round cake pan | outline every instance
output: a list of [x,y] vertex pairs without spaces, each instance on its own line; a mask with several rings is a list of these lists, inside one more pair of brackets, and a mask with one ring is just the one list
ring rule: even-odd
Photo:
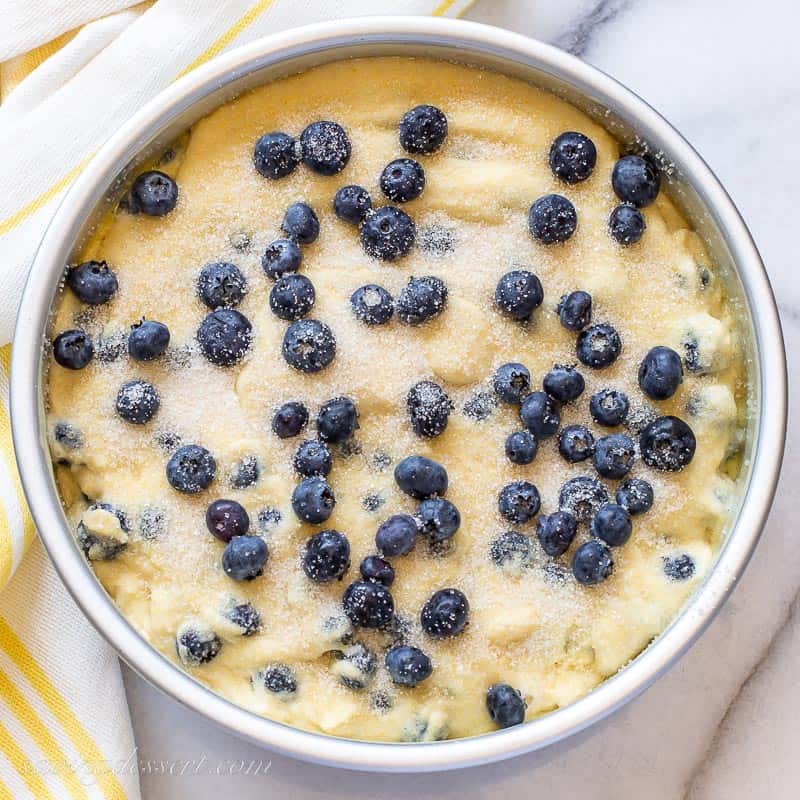
[[[505,30],[462,21],[409,17],[371,17],[312,25],[265,38],[221,56],[181,78],[145,106],[106,143],[68,190],[38,250],[22,301],[14,342],[11,395],[14,443],[25,492],[42,539],[64,583],[88,618],[134,670],[167,694],[230,731],[281,753],[328,765],[375,771],[429,771],[479,765],[543,747],[585,729],[636,696],[667,670],[699,636],[734,587],[756,545],[769,510],[778,479],[784,445],[786,418],[786,362],[776,305],[762,262],[747,230],[729,197],[708,167],[678,132],[636,95],[600,71],[559,50]],[[43,401],[43,348],[64,270],[96,223],[119,196],[129,174],[203,115],[251,87],[334,60],[381,55],[427,56],[482,66],[522,79],[554,93],[584,110],[626,145],[645,146],[664,163],[668,191],[703,238],[737,308],[748,368],[748,426],[737,500],[715,566],[666,630],[626,667],[575,703],[514,728],[464,739],[422,744],[368,743],[307,732],[250,713],[210,691],[158,653],[131,627],[102,587],[76,545],[59,501],[46,440]]]

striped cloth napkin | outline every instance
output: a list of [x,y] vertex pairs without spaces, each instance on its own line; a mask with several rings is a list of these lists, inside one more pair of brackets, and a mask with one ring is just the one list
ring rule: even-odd
[[137,4],[128,0],[2,0],[0,35],[0,169],[0,365],[0,687],[0,800],[44,799],[139,798],[137,759],[117,657],[85,620],[64,589],[36,538],[15,468],[8,413],[10,345],[19,297],[35,251],[61,196],[108,135],[151,97],[178,77],[232,47],[298,24],[373,13],[459,15],[472,0],[396,0],[377,9],[369,0],[153,0]]

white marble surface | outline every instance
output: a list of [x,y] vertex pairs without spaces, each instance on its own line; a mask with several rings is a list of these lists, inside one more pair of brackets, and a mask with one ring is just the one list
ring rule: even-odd
[[[145,800],[278,797],[371,799],[487,797],[591,797],[596,800],[642,797],[657,800],[764,797],[770,800],[797,800],[800,775],[798,664],[800,660],[800,541],[792,502],[800,477],[797,426],[792,426],[781,487],[760,547],[734,596],[702,639],[664,679],[610,720],[566,744],[494,766],[453,773],[424,776],[374,776],[310,766],[261,751],[230,736],[166,698],[126,671],[126,678],[140,758],[156,761],[207,759],[197,775],[143,774],[142,787]],[[465,16],[515,29],[567,48],[631,86],[671,120],[701,152],[725,184],[747,220],[764,257],[780,303],[789,354],[791,383],[797,378],[800,341],[800,295],[796,246],[792,245],[795,183],[800,172],[800,85],[800,50],[795,41],[800,12],[794,0],[584,0],[479,0]],[[204,767],[224,759],[271,760],[270,770],[261,776],[213,775]],[[793,416],[800,410],[794,396],[790,402]]]

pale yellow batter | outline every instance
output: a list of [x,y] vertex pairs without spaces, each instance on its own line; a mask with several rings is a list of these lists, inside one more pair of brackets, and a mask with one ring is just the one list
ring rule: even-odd
[[[616,201],[609,178],[620,148],[609,134],[573,107],[526,84],[488,71],[424,60],[382,59],[336,62],[265,86],[210,114],[176,145],[174,158],[159,167],[175,176],[181,192],[176,210],[161,218],[120,212],[104,224],[82,256],[107,260],[119,277],[119,292],[107,305],[89,310],[67,290],[56,313],[54,332],[78,326],[111,342],[143,317],[167,323],[172,337],[168,355],[151,363],[95,361],[78,373],[53,365],[49,375],[49,424],[69,423],[82,439],[77,450],[51,439],[64,504],[75,527],[90,501],[104,501],[125,512],[127,547],[113,560],[93,560],[95,571],[124,614],[153,646],[176,662],[176,633],[183,625],[203,623],[224,643],[215,660],[190,670],[193,677],[247,709],[306,729],[367,740],[421,740],[465,736],[493,729],[484,701],[488,685],[505,681],[523,692],[528,720],[576,700],[635,657],[664,628],[710,566],[732,504],[743,380],[730,310],[704,249],[664,192],[644,212],[648,227],[640,243],[623,250],[607,234],[607,218]],[[594,473],[590,462],[570,466],[558,455],[555,438],[543,441],[531,466],[513,466],[503,454],[506,435],[521,427],[514,407],[502,405],[480,424],[460,412],[475,390],[489,390],[492,372],[501,362],[520,361],[530,369],[535,389],[554,363],[575,363],[574,335],[562,327],[554,310],[560,296],[579,288],[594,295],[594,320],[614,323],[624,339],[623,354],[613,366],[597,371],[578,365],[588,385],[580,400],[563,408],[562,424],[591,423],[587,405],[592,392],[607,386],[627,391],[636,416],[647,406],[688,420],[698,440],[695,459],[682,473],[657,473],[638,460],[632,473],[653,483],[654,509],[633,519],[633,536],[614,552],[615,571],[602,585],[582,587],[569,573],[569,556],[587,536],[585,525],[565,558],[549,559],[534,540],[534,565],[515,576],[499,569],[488,556],[491,540],[512,526],[497,513],[497,492],[511,480],[525,478],[539,487],[543,514],[557,510],[559,486],[569,477]],[[391,589],[399,617],[410,622],[409,640],[431,656],[434,674],[414,689],[394,686],[382,665],[389,634],[356,630],[352,638],[375,650],[380,665],[370,687],[359,691],[342,686],[341,630],[324,629],[325,619],[341,614],[341,596],[363,557],[375,552],[375,529],[391,514],[414,511],[416,504],[394,485],[393,464],[415,452],[444,463],[451,479],[447,496],[463,515],[452,552],[433,556],[421,540],[410,555],[391,559],[397,576]],[[403,207],[416,221],[419,242],[407,257],[390,264],[366,256],[355,229],[333,216],[334,191],[349,182],[364,185],[380,206],[378,176],[389,160],[404,156],[396,130],[403,113],[420,102],[436,105],[448,115],[449,138],[438,154],[418,157],[428,176],[424,195]],[[314,206],[322,233],[305,251],[301,270],[317,288],[313,317],[329,323],[338,342],[337,358],[325,372],[306,376],[289,368],[279,353],[286,324],[271,313],[259,257],[278,231],[286,206],[300,199]],[[289,400],[303,400],[314,417],[323,401],[341,394],[357,402],[360,426],[348,455],[336,448],[330,480],[338,501],[330,521],[316,528],[300,522],[291,509],[293,452],[305,435],[280,441],[268,428],[275,407]],[[194,335],[207,310],[196,297],[197,272],[209,261],[233,261],[246,275],[250,291],[238,308],[253,324],[255,341],[245,362],[228,370],[213,366],[199,354]],[[353,156],[343,173],[326,179],[301,166],[283,180],[267,181],[252,168],[253,144],[266,131],[298,132],[314,119],[336,119],[349,133]],[[445,313],[427,325],[367,327],[350,312],[349,297],[363,283],[381,283],[396,297],[412,274],[445,279],[451,295]],[[209,534],[203,517],[210,501],[221,496],[239,501],[270,544],[264,575],[248,583],[233,582],[220,568],[223,545]],[[697,338],[707,375],[687,374],[676,395],[664,402],[646,401],[635,382],[639,360],[656,343],[679,350],[688,332]],[[172,435],[204,445],[216,456],[219,474],[210,489],[194,497],[178,494],[166,481],[164,440]],[[319,527],[342,530],[350,540],[352,566],[342,582],[314,585],[301,570],[302,543]],[[442,383],[456,405],[445,434],[423,441],[411,431],[404,408],[407,388],[423,378]],[[513,324],[497,312],[491,298],[500,275],[521,266],[540,277],[546,297],[529,328]],[[531,201],[550,191],[568,196],[578,210],[578,232],[565,244],[549,248],[533,241],[526,226]],[[432,592],[447,585],[461,588],[471,604],[470,625],[460,638],[433,641],[419,629],[419,611]],[[598,148],[593,177],[572,187],[555,180],[546,161],[550,144],[561,131],[585,132]],[[156,385],[162,402],[155,420],[141,427],[126,423],[113,412],[117,389],[135,377]],[[291,698],[266,692],[252,676],[275,662],[291,666],[299,688]],[[246,638],[221,615],[232,602],[255,605],[264,621],[260,633]],[[256,455],[262,475],[252,488],[232,489],[228,478],[235,462]],[[664,556],[688,553],[697,565],[692,579],[674,582],[663,574]],[[443,256],[418,245],[424,229],[447,227],[456,242]],[[92,511],[94,530],[119,528],[111,513]],[[279,509],[280,523],[258,525],[259,510]],[[372,512],[362,505],[367,495],[379,495],[384,504]],[[534,535],[535,521],[516,529]]]

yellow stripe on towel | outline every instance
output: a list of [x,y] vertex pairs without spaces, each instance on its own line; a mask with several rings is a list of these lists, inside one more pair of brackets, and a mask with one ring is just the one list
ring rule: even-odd
[[0,749],[28,787],[36,800],[56,800],[46,784],[36,770],[33,764],[23,751],[17,744],[5,726],[0,721]]

